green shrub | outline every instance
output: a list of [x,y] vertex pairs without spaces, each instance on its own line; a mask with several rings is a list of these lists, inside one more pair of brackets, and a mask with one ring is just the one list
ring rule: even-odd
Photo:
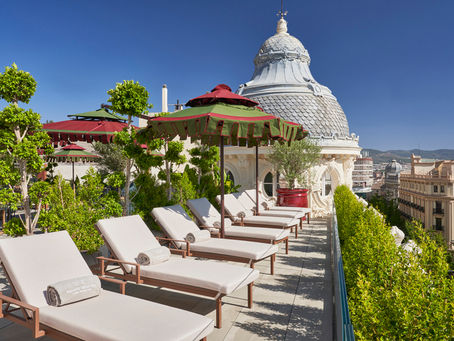
[[364,208],[357,200],[353,193],[345,186],[339,186],[335,194],[335,201],[347,289],[349,298],[349,306],[356,339],[361,340],[451,340],[454,336],[454,281],[447,278],[448,266],[446,259],[446,250],[438,245],[422,228],[419,223],[413,223],[412,230],[413,238],[417,243],[422,252],[418,254],[407,253],[395,244],[393,238],[389,232],[390,226],[370,208]]
[[20,219],[21,218],[15,217],[13,217],[13,218],[4,224],[3,231],[6,234],[10,236],[17,237],[26,234],[26,230],[23,224]]

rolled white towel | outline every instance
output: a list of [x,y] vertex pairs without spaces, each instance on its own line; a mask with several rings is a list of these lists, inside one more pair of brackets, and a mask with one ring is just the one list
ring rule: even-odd
[[61,306],[83,300],[94,297],[99,295],[101,291],[101,284],[99,278],[94,275],[85,276],[62,281],[52,284],[47,287],[47,299],[50,306]]
[[137,258],[137,263],[141,265],[151,265],[158,264],[162,263],[166,261],[170,258],[170,250],[166,247],[162,246],[160,247],[140,252]]
[[400,246],[405,237],[405,235],[403,231],[401,230],[396,226],[392,226],[390,231],[394,238],[395,242],[397,246]]
[[211,235],[209,231],[207,230],[198,230],[200,231],[196,231],[187,234],[185,240],[190,243],[193,243],[205,241],[210,239],[211,237]]
[[[232,226],[232,221],[229,219],[224,219],[224,228],[227,228]],[[221,227],[221,221],[219,220],[220,221],[215,221],[213,224],[214,227],[219,228]]]

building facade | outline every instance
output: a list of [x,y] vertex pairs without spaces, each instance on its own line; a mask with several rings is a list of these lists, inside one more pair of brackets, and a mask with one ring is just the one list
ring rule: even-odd
[[411,160],[411,171],[401,173],[400,180],[398,206],[403,216],[409,219],[415,219],[422,222],[426,230],[433,230],[442,235],[451,249],[453,249],[454,237],[454,160],[439,161],[423,160],[418,156],[412,155]]
[[357,158],[354,164],[354,169],[352,175],[352,179],[353,185],[352,189],[355,194],[366,197],[365,196],[372,191],[373,179],[373,159],[370,157],[360,155],[362,157]]
[[[309,66],[311,60],[308,52],[300,41],[287,32],[287,23],[282,17],[278,22],[276,33],[262,44],[254,60],[255,70],[251,80],[240,86],[237,92],[258,102],[265,111],[281,118],[302,124],[309,133],[311,139],[321,146],[322,162],[311,170],[313,184],[310,193],[309,203],[316,217],[332,212],[332,197],[334,189],[341,184],[345,184],[351,188],[354,163],[361,149],[358,145],[359,138],[354,134],[350,134],[346,115],[329,88],[317,82],[311,73]],[[243,189],[255,188],[255,155],[253,149],[230,147],[225,151],[225,164],[236,183],[241,185]],[[268,195],[274,195],[282,181],[275,172],[272,165],[268,160],[269,146],[259,149],[260,156],[259,175],[260,189]]]
[[387,164],[384,170],[384,175],[383,184],[380,189],[380,195],[384,197],[388,200],[396,201],[399,196],[399,191],[400,177],[402,170],[402,165],[395,160],[393,160]]

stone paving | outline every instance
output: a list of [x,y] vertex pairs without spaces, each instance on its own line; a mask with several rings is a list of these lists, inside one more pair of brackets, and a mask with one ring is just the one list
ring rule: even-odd
[[[285,255],[284,248],[281,244],[275,269],[275,276],[269,275],[269,261],[259,262],[255,267],[261,271],[261,275],[254,287],[254,304],[252,309],[247,309],[247,294],[245,288],[223,299],[222,319],[223,325],[221,329],[216,329],[209,335],[208,340],[333,340],[332,272],[331,268],[329,228],[325,220],[312,220],[310,225],[305,224],[297,240],[291,238],[289,255]],[[142,285],[127,284],[127,294],[202,314],[215,319],[214,300],[184,293]],[[11,340],[20,341],[33,340],[29,331],[4,319],[0,319],[0,340],[5,341]],[[0,290],[8,290],[7,280],[0,274]],[[104,288],[116,291],[116,287],[109,284]],[[40,340],[51,340],[45,337]]]

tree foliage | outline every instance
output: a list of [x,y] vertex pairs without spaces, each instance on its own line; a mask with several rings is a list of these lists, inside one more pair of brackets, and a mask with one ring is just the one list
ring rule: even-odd
[[283,175],[288,185],[291,189],[295,188],[297,182],[301,186],[310,186],[310,168],[318,163],[321,157],[320,153],[321,147],[317,145],[309,139],[302,139],[304,140],[294,141],[290,144],[277,142],[273,144],[269,157],[274,166],[276,171]]
[[106,93],[111,96],[108,100],[111,104],[111,109],[116,112],[128,116],[128,127],[124,131],[120,132],[115,135],[114,142],[122,147],[123,154],[126,158],[125,173],[124,195],[123,208],[123,215],[129,215],[130,199],[131,172],[133,167],[133,159],[139,147],[135,141],[135,131],[131,125],[133,117],[138,117],[142,114],[146,113],[151,106],[148,102],[149,94],[145,88],[137,82],[129,80],[122,83],[117,83],[115,89],[111,89]]
[[[18,106],[18,102],[28,103],[36,90],[36,82],[29,73],[19,70],[15,64],[10,67],[6,67],[5,72],[0,75],[0,98],[11,103],[0,112],[0,199],[2,204],[7,204],[14,208],[22,205],[24,209],[24,218],[19,216],[27,234],[31,234],[37,223],[40,213],[42,202],[42,197],[35,203],[36,213],[32,218],[29,190],[31,179],[44,169],[44,162],[40,155],[39,151],[45,154],[49,154],[53,152],[48,134],[39,130],[43,127],[40,122],[40,115],[30,110],[23,109]],[[19,193],[14,189],[19,187]]]
[[418,223],[413,224],[415,240],[422,253],[409,253],[396,245],[390,231],[390,226],[371,208],[366,208],[358,202],[352,192],[345,186],[338,186],[334,196],[344,267],[346,284],[349,298],[348,302],[356,338],[360,340],[451,340],[454,336],[454,301],[454,281],[447,278],[448,266],[446,259],[446,250],[440,247],[426,234]]
[[121,215],[122,208],[113,192],[106,192],[100,175],[92,167],[83,178],[85,180],[78,188],[76,196],[70,184],[60,176],[56,177],[54,182],[49,189],[48,200],[49,208],[42,212],[39,221],[40,226],[43,231],[51,232],[65,230],[68,232],[79,249],[87,251],[91,253],[97,251],[103,242],[101,237],[95,228],[95,223],[100,219],[108,218]]

